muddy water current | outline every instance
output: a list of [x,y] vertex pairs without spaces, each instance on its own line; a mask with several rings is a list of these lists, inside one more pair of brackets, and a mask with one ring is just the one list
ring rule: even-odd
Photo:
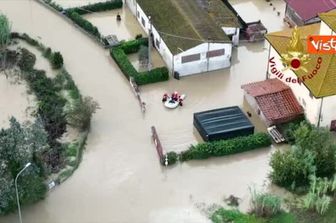
[[[261,186],[266,180],[270,170],[268,163],[273,147],[231,156],[200,161],[192,161],[167,169],[160,166],[150,135],[150,126],[156,126],[163,145],[167,151],[181,151],[189,145],[201,141],[192,124],[192,116],[194,112],[227,106],[238,105],[248,110],[240,86],[245,83],[265,79],[268,45],[263,43],[243,44],[234,50],[232,68],[204,74],[191,76],[178,80],[172,79],[168,82],[149,85],[141,88],[142,96],[147,105],[146,113],[142,114],[136,99],[129,86],[128,82],[110,57],[108,52],[80,32],[59,16],[34,1],[18,0],[0,1],[0,10],[7,15],[12,22],[15,31],[28,33],[50,47],[61,52],[67,69],[83,94],[93,96],[99,103],[101,108],[93,118],[91,131],[81,165],[71,178],[51,192],[46,199],[34,205],[24,207],[22,214],[25,223],[171,223],[175,222],[196,223],[210,222],[203,212],[200,204],[210,205],[214,203],[223,204],[223,197],[234,194],[242,199],[241,209],[247,210],[249,197],[248,187],[254,184]],[[168,110],[161,105],[161,96],[166,92],[171,92],[176,90],[187,95],[184,106],[174,110]],[[17,214],[0,218],[0,223],[11,223],[17,221]],[[253,116],[253,120],[259,132],[265,128],[261,122]],[[274,17],[279,29],[283,26],[281,17]],[[110,23],[107,19],[105,24],[101,24],[107,27]],[[119,33],[127,33],[126,28]],[[132,36],[138,31],[127,35]]]

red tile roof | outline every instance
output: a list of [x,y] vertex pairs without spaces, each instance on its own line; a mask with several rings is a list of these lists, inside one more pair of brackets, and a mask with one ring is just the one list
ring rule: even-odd
[[318,16],[318,13],[328,12],[329,11],[336,8],[336,0],[285,0],[290,7],[295,10],[296,13],[305,21],[313,18]]
[[242,86],[246,93],[254,97],[260,109],[270,124],[278,124],[282,123],[287,122],[294,119],[303,114],[303,109],[298,102],[289,86],[277,79],[268,79],[268,80],[247,84]]

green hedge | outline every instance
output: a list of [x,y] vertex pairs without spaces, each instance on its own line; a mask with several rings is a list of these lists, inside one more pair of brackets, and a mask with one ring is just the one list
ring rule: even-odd
[[156,68],[149,71],[144,72],[140,73],[136,76],[135,75],[135,80],[138,85],[144,85],[146,84],[159,82],[163,81],[167,81],[169,78],[169,72],[167,68],[165,67],[159,67],[161,68]]
[[55,3],[51,0],[44,0],[45,4],[46,3],[58,11],[61,12],[64,10],[59,4]]
[[172,151],[164,155],[161,161],[161,164],[164,165],[165,165],[166,157],[167,155],[168,161],[168,165],[174,165],[178,160],[178,154],[176,152]]
[[122,8],[123,4],[122,0],[112,0],[104,2],[100,2],[93,4],[91,4],[80,7],[70,9],[81,15],[86,14],[93,12],[98,12],[110,10],[120,8]]
[[165,81],[169,79],[169,70],[165,67],[156,68],[149,71],[141,72],[139,73],[134,67],[128,59],[127,54],[135,53],[139,50],[141,45],[147,45],[149,40],[142,38],[134,40],[124,42],[120,45],[111,49],[110,52],[111,57],[113,58],[123,73],[127,78],[133,77],[135,81],[138,85],[143,85],[151,83],[157,83],[155,82]]
[[95,26],[87,20],[81,17],[81,15],[76,12],[72,10],[68,10],[66,13],[67,17],[69,18],[75,23],[86,31],[99,39],[101,38],[101,35],[97,27]]
[[215,157],[233,154],[251,150],[264,147],[271,145],[271,139],[268,134],[264,133],[258,133],[249,136],[241,137],[237,137],[232,139],[226,140],[222,140],[197,144],[198,145],[191,145],[189,149],[181,153],[181,160],[184,161],[195,159],[206,159],[210,157]]
[[126,54],[130,54],[135,53],[139,51],[141,46],[143,45],[148,46],[148,39],[146,38],[137,38],[139,39],[132,40],[125,42],[124,42],[119,46],[123,51]]

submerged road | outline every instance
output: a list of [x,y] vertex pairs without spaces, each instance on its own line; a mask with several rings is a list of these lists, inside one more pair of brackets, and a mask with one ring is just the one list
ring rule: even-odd
[[[240,58],[234,58],[235,65],[229,70],[215,72],[209,76],[201,75],[186,78],[180,81],[172,80],[166,83],[155,84],[143,88],[143,95],[148,105],[148,113],[143,116],[126,79],[106,51],[59,16],[34,1],[22,0],[1,0],[0,11],[7,15],[13,26],[13,30],[27,33],[53,49],[61,52],[65,61],[65,65],[83,94],[91,96],[99,102],[101,108],[94,116],[91,130],[81,165],[71,178],[51,192],[46,199],[36,204],[23,208],[24,223],[175,223],[179,222],[194,223],[209,222],[198,207],[215,203],[222,203],[224,195],[234,194],[244,199],[245,209],[248,203],[248,186],[254,183],[262,184],[269,171],[268,162],[270,150],[265,149],[232,156],[204,161],[194,161],[166,169],[159,165],[156,153],[150,139],[150,125],[158,125],[158,133],[162,132],[163,143],[172,147],[179,145],[177,149],[184,149],[188,144],[196,142],[197,136],[194,135],[192,125],[192,113],[196,111],[235,104],[242,105],[243,97],[240,85],[249,81],[262,80],[265,75],[267,52],[261,45],[237,48]],[[187,92],[188,96],[184,110],[168,112],[161,106],[160,97],[164,92],[172,90],[177,87]],[[0,218],[0,223],[10,223],[18,221],[15,213],[9,216]],[[252,60],[257,58],[261,63],[256,65]]]

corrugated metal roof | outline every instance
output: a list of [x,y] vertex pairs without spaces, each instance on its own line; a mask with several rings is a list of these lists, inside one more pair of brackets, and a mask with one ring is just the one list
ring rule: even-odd
[[[209,40],[208,38],[214,42],[218,41],[223,42],[232,42],[216,22],[216,16],[208,12],[203,3],[204,0],[137,0],[138,3],[147,15],[150,15],[152,19],[152,23],[159,32],[164,32],[160,34],[166,44],[173,54],[179,53],[179,49],[186,50],[198,45]],[[210,7],[215,5],[217,9],[222,9],[221,12],[226,12],[225,18],[233,25],[238,20],[234,14],[228,9],[226,7],[224,3],[218,0],[211,0]],[[185,37],[187,38],[179,38],[176,36]],[[167,35],[163,33],[171,34],[173,35]],[[239,22],[236,26],[239,27]]]
[[306,21],[313,18],[318,16],[319,13],[327,12],[331,10],[336,8],[336,0],[285,0],[290,7],[295,10],[295,11],[302,19]]

